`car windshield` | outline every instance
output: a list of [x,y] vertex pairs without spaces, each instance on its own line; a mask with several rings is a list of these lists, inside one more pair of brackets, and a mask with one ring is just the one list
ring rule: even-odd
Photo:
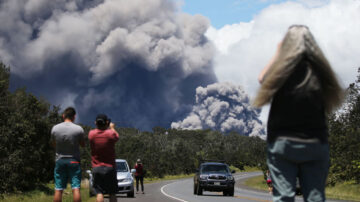
[[128,172],[128,168],[126,162],[116,162],[116,166],[117,172]]
[[208,173],[212,172],[221,173],[227,173],[229,172],[227,166],[225,165],[206,165],[202,166],[202,173]]

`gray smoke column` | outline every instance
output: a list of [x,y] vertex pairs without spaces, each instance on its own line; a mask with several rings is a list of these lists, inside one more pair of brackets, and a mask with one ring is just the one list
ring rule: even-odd
[[208,19],[199,15],[192,16],[179,11],[177,5],[171,0],[24,0],[0,0],[0,60],[11,67],[11,89],[26,86],[27,90],[39,96],[43,96],[52,103],[64,107],[71,105],[78,109],[78,122],[92,124],[97,113],[107,113],[118,125],[149,129],[155,126],[168,127],[175,120],[189,112],[194,101],[195,89],[199,86],[205,86],[217,81],[212,65],[214,50],[213,46],[204,35],[209,25]]
[[173,128],[190,129],[212,129],[227,133],[232,131],[236,131],[240,134],[248,136],[258,136],[265,139],[265,130],[259,118],[260,111],[252,107],[249,101],[249,97],[244,91],[241,86],[237,86],[230,83],[216,83],[206,86],[208,87],[198,87],[196,90],[196,103],[188,116],[183,120],[178,122],[174,122],[170,125]]

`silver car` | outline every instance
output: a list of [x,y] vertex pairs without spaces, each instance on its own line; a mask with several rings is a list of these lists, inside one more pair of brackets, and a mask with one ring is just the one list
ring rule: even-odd
[[[134,197],[134,183],[133,174],[135,171],[135,169],[130,169],[128,164],[126,160],[122,159],[116,159],[117,183],[118,181],[118,190],[117,194],[127,194],[127,197]],[[93,178],[92,174],[90,170],[86,170],[89,175],[89,192],[90,196],[94,196],[95,195],[95,191],[93,188]]]

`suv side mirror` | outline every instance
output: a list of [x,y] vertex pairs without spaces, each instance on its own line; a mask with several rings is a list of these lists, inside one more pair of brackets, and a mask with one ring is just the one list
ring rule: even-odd
[[231,173],[236,173],[236,171],[234,170],[232,170]]
[[131,169],[131,173],[135,173],[136,171],[136,169]]

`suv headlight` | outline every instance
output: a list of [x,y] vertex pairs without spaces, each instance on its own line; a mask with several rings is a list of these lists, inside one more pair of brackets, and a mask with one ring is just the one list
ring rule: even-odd
[[200,179],[202,180],[206,180],[208,176],[209,175],[200,175]]
[[232,176],[227,176],[227,179],[230,180],[234,180],[234,177]]

